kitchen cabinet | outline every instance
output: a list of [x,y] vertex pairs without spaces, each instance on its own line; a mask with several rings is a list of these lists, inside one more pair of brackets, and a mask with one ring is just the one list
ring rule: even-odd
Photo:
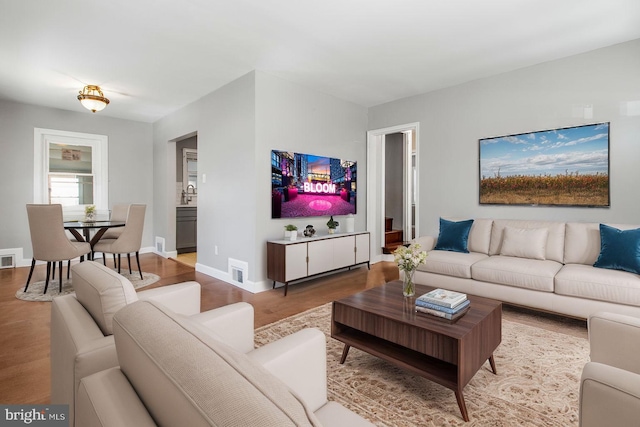
[[178,254],[182,253],[193,252],[197,251],[197,207],[182,207],[177,208],[176,219],[176,249]]

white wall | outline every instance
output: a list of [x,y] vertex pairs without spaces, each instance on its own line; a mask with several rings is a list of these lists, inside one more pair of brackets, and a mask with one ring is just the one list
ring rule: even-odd
[[[640,224],[640,198],[636,195],[640,176],[640,117],[637,113],[640,96],[640,39],[630,42],[551,62],[384,104],[369,109],[369,129],[373,130],[412,122],[420,122],[420,235],[438,235],[438,216],[511,218],[606,222]],[[611,208],[534,207],[514,206],[479,206],[478,139],[482,138],[610,121],[610,158]],[[593,118],[575,116],[575,106],[593,105]],[[629,102],[636,102],[636,115],[629,115]]]
[[32,251],[25,205],[33,202],[34,150],[34,127],[86,133],[107,135],[109,142],[109,205],[122,202],[147,203],[147,212],[142,243],[143,247],[152,246],[153,217],[151,213],[153,209],[153,187],[152,172],[153,168],[152,145],[152,124],[111,118],[88,112],[77,112],[23,104],[0,99],[0,180],[3,184],[0,188],[0,250],[10,248],[23,248],[23,259],[16,261],[21,265],[31,264]]

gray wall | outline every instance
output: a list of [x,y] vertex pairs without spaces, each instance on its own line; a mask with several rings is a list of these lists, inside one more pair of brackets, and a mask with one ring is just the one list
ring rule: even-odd
[[[358,161],[359,174],[357,228],[365,229],[365,179],[366,173],[365,142],[367,115],[366,108],[330,97],[257,71],[248,74],[176,112],[154,123],[154,178],[157,183],[154,194],[156,202],[155,219],[155,234],[166,239],[167,251],[175,251],[175,209],[172,198],[175,178],[162,168],[167,164],[174,164],[171,141],[195,131],[198,133],[198,261],[201,271],[219,276],[217,272],[228,273],[228,259],[240,260],[249,264],[247,281],[266,284],[266,240],[282,238],[284,224],[292,220],[272,220],[270,206],[271,171],[270,154],[272,149],[288,150],[343,158]],[[311,222],[320,231],[328,218],[294,220],[300,228]],[[203,173],[207,175],[207,183],[201,183]]]
[[[438,235],[438,216],[511,218],[624,223],[640,224],[640,201],[636,191],[640,177],[640,116],[638,112],[640,97],[640,39],[630,42],[460,85],[455,87],[420,95],[369,108],[369,130],[414,122],[420,122],[420,235]],[[480,206],[478,202],[478,139],[488,137],[564,127],[610,121],[610,158],[611,208]],[[593,105],[593,118],[576,115],[579,106]],[[635,115],[629,115],[631,102],[635,102]]]
[[[327,234],[326,223],[330,217],[318,217],[294,219],[271,219],[271,173],[270,154],[273,149],[298,152],[357,161],[357,210],[355,222],[355,230],[366,230],[366,139],[367,111],[364,107],[308,89],[262,72],[256,72],[256,127],[255,162],[256,178],[253,196],[257,202],[254,220],[256,224],[254,242],[256,253],[255,280],[266,280],[266,240],[283,238],[284,225],[292,223],[302,230],[309,224],[313,225],[319,234]],[[341,217],[334,217],[339,223]]]
[[24,248],[24,260],[16,260],[22,264],[25,260],[30,261],[32,254],[30,236],[25,205],[33,202],[34,148],[34,128],[41,128],[107,135],[109,139],[109,205],[122,202],[147,203],[147,214],[142,244],[143,247],[152,245],[152,233],[153,189],[152,172],[153,168],[152,133],[151,124],[111,118],[88,112],[82,113],[36,106],[0,100],[0,180],[3,184],[0,193],[0,219],[0,249],[13,248]]
[[[198,263],[210,268],[227,272],[227,258],[240,259],[254,264],[255,244],[253,237],[255,201],[252,194],[255,184],[254,158],[255,122],[255,80],[252,72],[173,113],[154,123],[154,172],[156,208],[154,212],[155,226],[154,235],[165,238],[167,251],[175,251],[175,142],[170,142],[194,132],[198,134]],[[207,176],[206,183],[201,182],[203,173]],[[214,253],[218,245],[218,256]]]

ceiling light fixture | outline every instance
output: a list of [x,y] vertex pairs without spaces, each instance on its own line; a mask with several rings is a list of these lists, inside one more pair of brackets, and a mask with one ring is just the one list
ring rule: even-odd
[[93,85],[86,85],[77,97],[83,106],[94,113],[102,110],[108,105],[110,101],[104,95],[99,86]]

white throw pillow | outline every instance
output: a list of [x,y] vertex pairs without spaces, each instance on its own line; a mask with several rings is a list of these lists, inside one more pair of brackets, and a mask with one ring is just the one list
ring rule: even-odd
[[504,228],[503,239],[500,255],[541,260],[546,260],[546,248],[548,233],[548,228],[524,229],[514,228],[508,226]]

